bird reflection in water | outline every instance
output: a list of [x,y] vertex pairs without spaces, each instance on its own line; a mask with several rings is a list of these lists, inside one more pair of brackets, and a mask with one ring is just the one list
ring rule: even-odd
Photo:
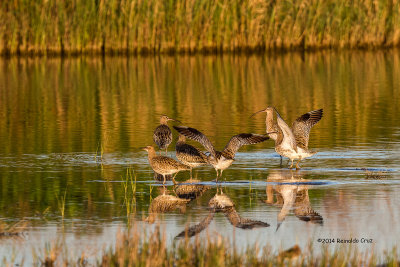
[[[296,217],[303,221],[321,225],[323,224],[323,217],[318,213],[312,209],[308,192],[310,185],[305,184],[308,180],[303,179],[302,175],[299,171],[294,172],[290,170],[272,170],[266,182],[275,182],[279,184],[274,185],[268,184],[266,188],[267,199],[263,202],[267,204],[273,204],[278,206],[282,206],[277,219],[278,222],[276,231],[277,231],[291,210],[293,210]],[[274,196],[276,200],[275,202]]]
[[193,200],[201,196],[202,195],[212,187],[206,185],[200,184],[201,182],[200,180],[194,179],[189,179],[185,181],[178,183],[174,186],[174,191],[176,195],[180,198],[186,199]]
[[143,220],[149,223],[154,223],[160,213],[165,213],[176,210],[177,209],[182,213],[186,212],[186,204],[191,200],[185,199],[183,199],[169,194],[169,193],[165,186],[161,186],[163,187],[160,187],[161,193],[162,194],[158,196],[151,201],[149,208],[149,216]]
[[233,202],[227,195],[222,192],[222,188],[217,187],[217,192],[215,196],[211,198],[208,204],[209,209],[209,213],[199,223],[188,228],[183,231],[176,236],[176,238],[190,237],[194,236],[198,234],[208,227],[214,217],[215,213],[222,212],[226,217],[231,224],[235,227],[243,229],[251,229],[263,227],[267,227],[270,225],[265,222],[242,218],[236,211],[235,206]]

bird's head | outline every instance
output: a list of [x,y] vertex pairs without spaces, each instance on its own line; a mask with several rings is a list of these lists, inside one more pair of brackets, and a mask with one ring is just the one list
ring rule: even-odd
[[160,124],[167,124],[167,122],[173,120],[171,121],[175,121],[181,123],[180,121],[169,117],[166,115],[162,115],[160,118]]
[[252,114],[250,117],[251,118],[255,115],[259,113],[265,112],[268,113],[272,112],[276,109],[274,107],[270,106],[266,107],[268,108],[263,109]]

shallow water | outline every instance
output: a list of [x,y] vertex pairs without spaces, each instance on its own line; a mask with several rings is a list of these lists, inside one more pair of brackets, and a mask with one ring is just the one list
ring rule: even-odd
[[[218,212],[200,236],[216,232],[228,237],[235,235],[236,242],[244,247],[255,242],[269,245],[275,250],[288,248],[298,243],[303,250],[310,241],[317,249],[321,243],[317,240],[327,238],[360,239],[360,249],[373,249],[381,254],[399,244],[400,194],[399,164],[400,160],[400,68],[398,51],[341,53],[289,54],[278,56],[231,56],[47,59],[1,59],[0,65],[0,221],[10,224],[24,219],[29,225],[21,238],[0,238],[0,258],[10,258],[13,252],[27,264],[35,260],[33,250],[40,256],[44,255],[45,245],[63,237],[68,244],[68,254],[80,256],[83,249],[91,260],[99,258],[103,249],[114,245],[117,232],[133,221],[148,230],[160,223],[165,228],[170,242],[187,227],[200,222],[209,214],[208,202],[217,192],[213,167],[205,166],[194,170],[194,177],[211,188],[181,209],[159,214],[152,225],[144,222],[151,202],[162,193],[160,183],[155,181],[145,153],[139,148],[152,143],[152,133],[158,122],[160,114],[166,114],[204,132],[218,148],[222,148],[233,134],[244,132],[265,133],[265,115],[260,114],[249,120],[250,114],[273,104],[289,125],[300,115],[313,109],[324,108],[324,118],[311,130],[310,147],[318,154],[303,161],[299,171],[290,171],[279,165],[280,159],[274,150],[272,141],[241,148],[233,165],[223,173],[222,190],[233,202],[240,217],[269,223],[269,227],[243,229],[233,226],[224,212]],[[136,195],[128,188],[127,195],[134,205],[127,211],[124,186],[129,171],[134,171]],[[190,174],[182,172],[177,177],[178,182],[187,180]],[[301,215],[301,210],[314,211],[314,217]],[[169,155],[174,157],[174,142],[169,149]],[[361,243],[361,238],[372,239],[372,243]],[[64,194],[65,198],[64,218],[61,214]],[[168,183],[169,194],[173,194],[172,183]]]

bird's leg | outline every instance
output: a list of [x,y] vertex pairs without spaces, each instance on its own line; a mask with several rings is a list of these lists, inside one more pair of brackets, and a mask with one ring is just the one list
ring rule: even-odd
[[280,156],[280,168],[282,168],[283,158],[284,157]]
[[168,156],[167,149],[166,147],[165,152],[167,157]]
[[[223,170],[221,169],[220,177],[222,177],[222,174]],[[226,179],[225,177],[225,181],[226,183]]]
[[294,168],[293,167],[293,159],[291,159],[291,164],[289,168],[290,169]]
[[173,176],[172,180],[174,185],[177,184],[175,180],[175,178],[178,173],[178,172]]
[[299,160],[296,164],[296,170],[300,169],[301,167],[300,168],[299,164],[301,160],[300,158]]
[[165,174],[163,174],[163,185],[165,185],[166,179]]

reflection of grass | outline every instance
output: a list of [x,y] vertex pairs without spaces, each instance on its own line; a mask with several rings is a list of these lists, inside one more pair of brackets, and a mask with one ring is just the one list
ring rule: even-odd
[[60,196],[56,195],[57,200],[58,208],[62,217],[62,221],[64,219],[65,211],[65,205],[67,189],[65,189],[64,196],[58,197]]
[[102,142],[101,144],[100,142],[96,148],[95,161],[97,164],[98,160],[99,160],[101,164],[103,160],[103,156],[104,150]]
[[5,237],[14,237],[22,235],[28,224],[26,221],[22,220],[12,224],[8,224],[0,220],[0,238]]
[[[273,251],[268,244],[263,248],[255,244],[248,247],[244,250],[237,249],[235,244],[217,234],[208,235],[203,238],[185,238],[169,247],[165,233],[156,227],[154,231],[148,232],[140,230],[134,224],[131,229],[119,234],[115,246],[104,253],[102,257],[96,265],[101,266],[333,266],[376,266],[379,260],[387,266],[398,266],[399,262],[398,251],[396,247],[380,257],[374,254],[372,247],[370,251],[361,252],[354,246],[339,245],[335,247],[323,246],[318,254],[313,250],[311,245],[301,248],[296,246],[284,251]],[[52,247],[47,244],[43,259],[35,260],[43,264],[47,263],[58,264],[62,266],[81,262],[84,257],[72,258],[66,254],[64,247],[68,244],[56,242]],[[89,255],[86,250],[75,255]]]
[[129,222],[130,215],[135,212],[136,208],[136,186],[137,176],[132,167],[129,167],[126,172],[125,181],[123,184],[124,190],[124,201],[123,205],[125,205],[126,209],[126,214]]

